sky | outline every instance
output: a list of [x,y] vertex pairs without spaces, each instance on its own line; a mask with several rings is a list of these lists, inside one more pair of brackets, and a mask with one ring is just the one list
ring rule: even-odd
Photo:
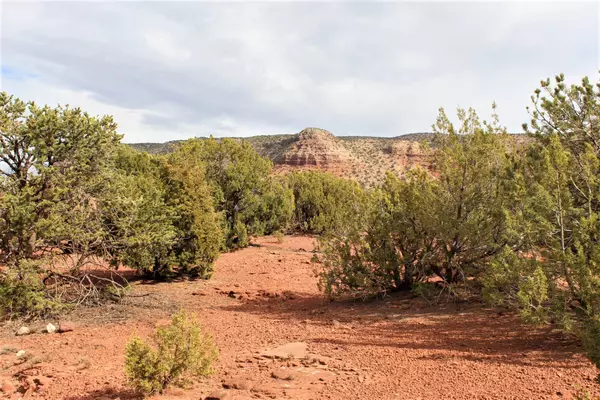
[[515,133],[528,118],[526,108],[541,79],[563,73],[573,84],[586,75],[598,81],[600,45],[600,7],[598,2],[450,2],[446,1],[412,2],[135,2],[101,1],[57,2],[5,1],[0,2],[0,89],[20,98],[54,106],[60,104],[80,107],[93,115],[113,115],[126,142],[158,142],[200,136],[248,136],[262,134],[295,133],[308,126],[326,129],[337,135],[396,136],[407,133],[430,131],[440,106],[452,114],[457,107],[474,107],[484,119],[489,118],[492,102],[497,102],[501,123]]

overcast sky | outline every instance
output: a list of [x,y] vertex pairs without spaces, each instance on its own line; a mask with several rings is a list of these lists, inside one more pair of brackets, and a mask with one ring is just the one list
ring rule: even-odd
[[457,106],[476,108],[482,117],[488,117],[491,103],[497,101],[501,122],[514,132],[528,119],[525,108],[540,79],[563,72],[573,83],[586,74],[598,80],[599,58],[599,6],[597,2],[390,2],[303,3],[281,2],[260,3],[150,2],[1,2],[1,89],[37,103],[78,105],[92,114],[113,114],[127,142],[162,141],[213,134],[220,137],[297,132],[308,126],[322,127],[338,135],[366,135],[389,136],[430,130],[440,105],[453,112]]

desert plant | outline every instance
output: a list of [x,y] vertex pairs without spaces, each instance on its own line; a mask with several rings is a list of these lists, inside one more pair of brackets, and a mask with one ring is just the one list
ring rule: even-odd
[[409,288],[428,277],[435,275],[448,285],[465,282],[472,277],[479,277],[489,263],[507,247],[514,249],[521,244],[515,207],[518,202],[519,186],[513,182],[511,158],[513,150],[509,145],[504,129],[499,126],[495,113],[493,123],[481,122],[473,110],[458,110],[460,128],[455,128],[441,108],[435,127],[437,146],[433,156],[436,168],[434,176],[419,168],[408,171],[404,181],[389,172],[383,185],[372,193],[373,204],[360,212],[366,217],[358,225],[356,219],[346,214],[340,221],[343,227],[322,238],[321,245],[324,254],[321,275],[321,285],[329,295],[338,295],[346,292],[363,295]]
[[321,234],[334,231],[344,226],[346,220],[356,215],[359,211],[360,205],[364,200],[364,191],[357,182],[337,177],[329,173],[314,171],[306,171],[302,172],[293,172],[287,175],[288,182],[293,191],[295,204],[294,225],[295,229],[305,233]]
[[[555,76],[555,83],[545,79],[532,97],[531,124],[523,127],[537,140],[524,159],[522,171],[528,190],[524,206],[530,226],[527,232],[534,252],[539,255],[540,268],[543,273],[547,300],[539,305],[550,319],[561,322],[563,327],[574,330],[581,338],[588,356],[596,365],[600,366],[600,256],[600,125],[600,87],[591,83],[586,76],[579,85],[567,86],[563,74]],[[541,279],[542,273],[535,271]]]
[[217,140],[211,137],[210,139],[193,139],[183,143],[179,151],[191,160],[196,160],[204,163],[206,170],[206,179],[210,186],[216,211],[220,213],[223,220],[224,249],[234,249],[248,246],[248,236],[267,234],[286,227],[292,215],[293,205],[292,194],[283,181],[271,176],[272,168],[271,161],[260,156],[249,143],[230,139]]
[[61,230],[65,220],[56,219],[54,224],[43,224],[57,206],[75,207],[90,188],[96,185],[91,184],[106,168],[121,136],[116,133],[116,125],[111,117],[92,117],[78,108],[38,106],[33,102],[26,102],[0,91],[0,161],[2,165],[2,178],[0,182],[0,242],[1,256],[9,261],[30,257],[43,246],[56,244],[54,230]]
[[278,243],[283,243],[285,236],[281,231],[277,231],[273,233],[273,235],[276,239]]
[[20,262],[1,274],[0,275],[0,316],[10,319],[16,317],[24,317],[28,319],[40,317],[47,317],[56,314],[67,306],[49,296],[40,274],[38,263],[32,261],[22,260]]
[[158,328],[153,336],[154,348],[139,338],[134,338],[129,341],[126,347],[126,357],[125,368],[129,383],[135,389],[147,394],[160,393],[170,385],[184,386],[190,379],[203,377],[211,374],[211,366],[217,357],[217,350],[209,336],[204,333],[200,325],[189,314],[182,310],[172,316],[170,325]]

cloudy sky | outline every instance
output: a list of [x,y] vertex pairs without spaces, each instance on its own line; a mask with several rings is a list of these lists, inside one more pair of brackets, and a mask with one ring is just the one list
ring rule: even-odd
[[458,106],[472,106],[487,117],[492,102],[497,101],[501,120],[513,132],[528,120],[525,108],[540,79],[562,72],[573,82],[587,74],[598,80],[600,10],[597,2],[342,2],[258,2],[47,2],[1,1],[1,89],[25,99],[54,105],[58,103],[81,107],[93,114],[113,114],[127,142],[162,141],[212,134],[219,136],[247,136],[257,134],[292,133],[308,126],[322,127],[338,135],[367,135],[390,136],[429,130],[440,106],[452,111]]

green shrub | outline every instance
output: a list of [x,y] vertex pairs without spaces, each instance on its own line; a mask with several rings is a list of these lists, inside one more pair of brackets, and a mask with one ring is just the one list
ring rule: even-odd
[[293,191],[295,204],[294,221],[294,228],[305,233],[321,234],[335,231],[339,229],[345,229],[346,221],[353,218],[360,210],[366,194],[357,182],[337,177],[329,173],[314,171],[304,171],[302,172],[293,172],[287,175],[289,186]]
[[[513,153],[504,130],[496,124],[481,123],[473,109],[457,111],[461,127],[455,128],[441,108],[435,127],[437,147],[434,153],[435,177],[421,167],[408,171],[404,180],[388,172],[384,183],[370,194],[373,205],[356,209],[350,208],[351,212],[338,212],[345,206],[335,208],[328,233],[320,241],[324,261],[321,273],[321,287],[330,295],[352,294],[362,296],[409,288],[431,276],[438,276],[449,290],[453,285],[467,282],[468,278],[478,278],[490,263],[507,247],[512,249],[518,246],[521,240],[513,214],[518,198],[510,171],[510,158]],[[318,200],[302,202],[307,195],[301,191],[296,213],[314,214],[318,218],[323,214],[328,215],[330,208],[325,207],[326,213],[319,212],[322,195],[319,190],[304,190]],[[344,199],[350,197],[347,190],[335,196]]]
[[249,143],[231,139],[218,140],[211,137],[210,139],[192,139],[183,143],[178,152],[185,155],[186,159],[202,163],[206,168],[206,179],[210,187],[214,208],[222,217],[223,243],[224,250],[247,247],[249,236],[269,234],[279,229],[285,229],[291,219],[293,211],[292,193],[285,181],[271,175],[272,171],[272,161],[260,156]]
[[106,232],[105,247],[112,259],[113,265],[123,264],[137,269],[150,277],[165,278],[176,273],[208,278],[212,270],[212,265],[218,256],[223,236],[220,225],[220,214],[214,211],[210,188],[205,177],[206,173],[204,163],[180,149],[166,157],[154,157],[122,146],[115,159],[116,169],[106,182],[106,195],[97,202],[103,218],[103,225]]
[[278,243],[283,243],[285,236],[281,231],[277,231],[273,233],[273,235],[276,239]]
[[170,385],[183,386],[192,379],[206,376],[211,373],[211,365],[217,359],[218,353],[210,337],[203,332],[199,324],[182,310],[172,316],[171,324],[157,329],[153,336],[154,348],[139,338],[134,338],[129,341],[126,347],[126,362],[125,368],[129,383],[135,389],[147,394],[160,393]]
[[0,316],[11,319],[15,317],[36,318],[47,317],[56,314],[66,306],[55,300],[50,297],[42,280],[39,274],[35,263],[28,261],[23,261],[0,275]]

